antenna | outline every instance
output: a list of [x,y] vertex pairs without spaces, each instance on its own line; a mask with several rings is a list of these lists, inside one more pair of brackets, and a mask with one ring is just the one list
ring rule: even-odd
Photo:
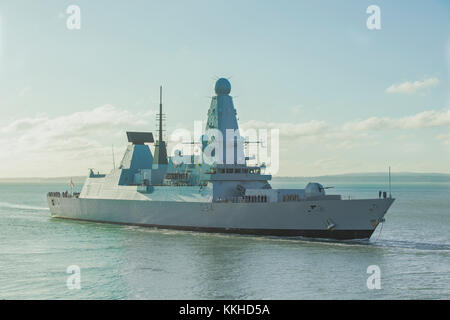
[[112,151],[113,165],[113,169],[115,169],[115,160],[114,151],[114,147],[112,143]]
[[391,168],[389,165],[389,196],[391,199]]
[[159,135],[158,139],[155,144],[155,148],[154,159],[153,164],[162,164],[167,165],[168,163],[167,154],[166,143],[163,139],[163,121],[165,121],[165,116],[162,112],[162,86],[160,86],[160,97],[159,114],[156,115],[157,124],[159,127],[158,129]]
[[160,108],[159,125],[159,140],[161,143],[162,139],[162,121],[162,90],[162,86],[160,86]]

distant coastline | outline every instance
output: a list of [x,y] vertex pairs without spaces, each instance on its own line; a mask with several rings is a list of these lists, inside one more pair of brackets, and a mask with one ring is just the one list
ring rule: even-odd
[[[387,173],[383,172],[376,173],[372,172],[370,173],[353,173],[329,175],[311,176],[274,176],[273,180],[294,180],[299,179],[320,180],[331,180],[329,179],[339,180],[343,179],[347,180],[360,180],[364,178],[379,179],[387,179]],[[63,183],[68,182],[72,179],[75,184],[82,184],[86,177],[84,176],[68,176],[64,177],[34,177],[12,178],[0,178],[0,183]],[[430,179],[434,182],[450,182],[450,173],[426,173],[404,172],[393,172],[392,177],[393,181],[397,180],[408,181],[416,181],[425,182]]]
[[[293,179],[332,179],[350,179],[354,178],[358,179],[363,178],[383,178],[381,179],[388,178],[388,172],[381,172],[373,173],[375,172],[366,173],[358,173],[336,174],[329,175],[307,176],[276,176],[273,178],[286,180]],[[405,172],[392,172],[391,174],[393,179],[409,179],[429,177],[430,178],[450,180],[450,173],[427,173]]]
[[[298,180],[306,182],[313,181],[328,184],[338,184],[340,183],[349,184],[347,183],[356,184],[375,183],[386,184],[388,183],[388,173],[375,173],[357,173],[343,174],[302,177],[287,177],[277,176],[272,179],[276,181],[286,181],[286,182]],[[416,183],[420,184],[433,183],[446,184],[450,185],[450,174],[446,173],[424,173],[402,172],[393,172],[391,175],[391,180],[393,185],[407,183],[405,184]]]
[[[386,176],[389,174],[386,172],[362,172],[360,173],[355,173],[333,174],[328,175],[308,176],[276,176],[276,178],[290,179],[291,178],[307,178],[312,177],[316,178],[331,177],[351,177],[353,176],[358,177],[365,176],[365,177],[369,176],[371,177]],[[392,175],[399,176],[446,176],[450,177],[450,173],[441,173],[433,172],[429,173],[425,172],[392,172]]]
[[71,179],[76,184],[82,184],[86,178],[86,176],[73,176],[71,177],[34,177],[12,178],[0,178],[0,183],[66,183],[64,182],[70,183]]

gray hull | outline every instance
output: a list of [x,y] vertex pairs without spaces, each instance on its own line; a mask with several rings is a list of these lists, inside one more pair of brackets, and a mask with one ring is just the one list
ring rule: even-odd
[[97,222],[155,227],[159,228],[194,231],[279,236],[296,236],[335,239],[369,239],[395,199],[332,200],[304,201],[269,203],[216,203],[125,200],[70,198],[48,196],[47,198],[52,217]]

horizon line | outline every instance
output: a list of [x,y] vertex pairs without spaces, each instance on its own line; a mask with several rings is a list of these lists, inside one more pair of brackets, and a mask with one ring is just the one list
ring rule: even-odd
[[[387,172],[379,171],[372,172],[358,172],[350,173],[352,172],[343,173],[329,174],[315,175],[311,175],[305,176],[307,175],[290,176],[278,175],[274,175],[271,177],[278,178],[302,178],[321,177],[351,175],[367,175],[380,174],[378,175],[388,174]],[[86,178],[88,175],[67,175],[65,176],[45,176],[11,177],[0,177],[0,180],[10,180],[31,179],[54,179],[77,178]],[[426,175],[450,175],[450,172],[425,172],[403,171],[395,172],[393,174],[405,174]],[[391,176],[393,173],[391,170]]]

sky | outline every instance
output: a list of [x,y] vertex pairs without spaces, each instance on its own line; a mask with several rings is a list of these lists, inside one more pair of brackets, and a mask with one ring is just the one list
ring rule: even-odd
[[[118,163],[127,144],[125,132],[139,130],[155,131],[159,95],[159,85],[163,85],[167,135],[177,128],[194,129],[194,121],[205,120],[216,80],[220,77],[229,78],[240,124],[242,128],[278,129],[280,133],[279,176],[306,176],[366,172],[386,172],[389,165],[393,172],[450,172],[450,1],[382,1],[378,0],[326,1],[233,1],[119,1],[89,0],[51,1],[0,1],[0,170],[0,177],[48,177],[85,175],[89,167],[104,172],[112,169],[112,149]],[[371,4],[380,7],[380,29],[368,29],[367,21],[371,14],[365,11]],[[80,8],[80,29],[69,29],[66,22],[73,15],[65,10],[73,4]]]

